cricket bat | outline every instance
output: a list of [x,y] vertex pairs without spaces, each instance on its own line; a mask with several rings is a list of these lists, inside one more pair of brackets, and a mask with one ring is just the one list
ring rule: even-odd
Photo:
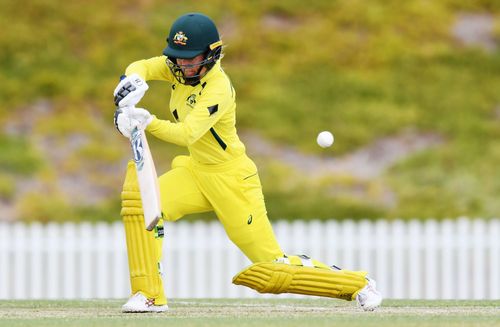
[[144,215],[145,228],[149,231],[153,230],[162,217],[160,198],[160,194],[158,180],[156,171],[152,156],[149,148],[146,136],[144,131],[134,128],[131,134],[130,139],[133,155],[137,173]]

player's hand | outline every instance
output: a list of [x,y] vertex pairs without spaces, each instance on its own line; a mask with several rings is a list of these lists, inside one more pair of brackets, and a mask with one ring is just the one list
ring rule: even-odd
[[146,110],[142,108],[124,107],[126,108],[117,108],[114,115],[114,123],[119,132],[126,137],[130,138],[132,131],[136,128],[143,130],[146,128],[149,123],[153,120],[153,116]]
[[140,130],[144,130],[151,123],[153,119],[153,117],[149,112],[148,110],[141,108],[133,108],[129,109],[128,114],[130,118],[138,129]]
[[137,74],[132,74],[121,79],[114,91],[114,101],[115,105],[122,108],[125,107],[132,107],[136,105],[142,98],[149,87],[145,81]]
[[114,117],[114,122],[115,126],[120,133],[124,136],[128,138],[130,138],[131,132],[133,129],[134,125],[128,114],[128,112],[129,108],[118,108],[115,110]]

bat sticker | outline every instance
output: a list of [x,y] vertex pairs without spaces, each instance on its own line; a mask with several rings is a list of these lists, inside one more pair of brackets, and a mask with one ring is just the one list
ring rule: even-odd
[[132,131],[131,138],[131,142],[132,150],[134,158],[134,162],[136,163],[137,169],[139,171],[141,171],[144,165],[144,149],[141,138],[141,134],[137,128],[136,128]]

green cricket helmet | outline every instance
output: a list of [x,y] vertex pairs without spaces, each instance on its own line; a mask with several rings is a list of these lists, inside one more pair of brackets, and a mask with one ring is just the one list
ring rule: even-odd
[[[221,58],[222,43],[217,29],[213,21],[208,17],[200,13],[188,13],[178,18],[173,24],[170,30],[167,40],[167,47],[163,50],[163,54],[167,57],[167,63],[169,68],[179,83],[190,85],[197,84],[202,77],[214,66],[217,60]],[[205,58],[199,63],[192,65],[179,65],[176,59],[190,59],[203,54]],[[184,68],[193,68],[198,67],[197,73],[193,76],[185,77]],[[207,67],[202,74],[203,67]]]

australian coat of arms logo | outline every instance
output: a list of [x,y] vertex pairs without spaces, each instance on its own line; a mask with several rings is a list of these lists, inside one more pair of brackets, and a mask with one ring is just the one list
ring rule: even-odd
[[196,96],[195,94],[191,94],[186,100],[186,104],[192,108],[196,105]]
[[188,39],[184,33],[183,31],[178,31],[173,38],[173,41],[175,44],[186,45],[186,42]]

